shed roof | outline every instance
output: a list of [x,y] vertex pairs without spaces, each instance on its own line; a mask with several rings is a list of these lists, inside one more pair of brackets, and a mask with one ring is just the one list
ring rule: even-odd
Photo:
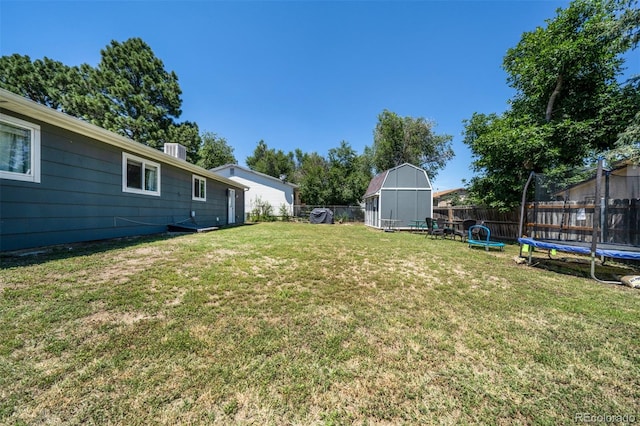
[[366,191],[364,197],[365,198],[369,197],[379,192],[381,188],[388,173],[388,170],[378,174],[372,178]]
[[372,178],[367,189],[363,198],[367,198],[372,196],[379,192],[382,188],[387,177],[389,173],[397,169],[405,167],[409,167],[420,170],[426,174],[425,170],[409,163],[404,163],[402,164],[384,171],[378,174]]

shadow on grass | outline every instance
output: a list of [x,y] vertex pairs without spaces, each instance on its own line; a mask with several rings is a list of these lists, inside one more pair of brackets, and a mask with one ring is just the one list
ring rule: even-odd
[[[566,257],[550,258],[534,257],[530,266],[561,274],[585,278],[591,278],[591,266],[590,259],[582,257]],[[619,281],[624,275],[640,275],[640,264],[636,263],[632,264],[624,264],[607,260],[604,264],[596,260],[595,273],[598,279]]]
[[[163,232],[163,233],[138,236],[131,236],[100,240],[62,244],[0,253],[0,269],[41,264],[51,261],[89,255],[121,249],[128,248],[133,248],[145,244],[171,239],[178,237],[192,234],[194,232]],[[242,226],[247,226],[251,224],[223,226],[212,232],[219,232]]]
[[6,268],[35,265],[57,260],[89,255],[125,248],[133,248],[140,245],[172,238],[181,235],[186,235],[183,233],[162,233],[143,236],[122,237],[113,239],[90,241],[64,244],[7,252],[0,254],[0,268]]

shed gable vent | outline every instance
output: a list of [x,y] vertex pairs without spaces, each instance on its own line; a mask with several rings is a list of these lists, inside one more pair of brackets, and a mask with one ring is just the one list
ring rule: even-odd
[[184,161],[186,161],[186,148],[180,144],[176,143],[164,143],[164,153]]

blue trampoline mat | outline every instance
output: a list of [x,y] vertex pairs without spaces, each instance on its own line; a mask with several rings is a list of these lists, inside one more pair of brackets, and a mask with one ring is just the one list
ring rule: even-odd
[[[591,243],[571,241],[538,240],[531,238],[518,238],[519,244],[524,244],[543,249],[551,250],[553,249],[576,254],[587,255],[591,255]],[[612,258],[636,260],[640,260],[640,247],[608,244],[598,244],[596,250],[596,255]]]

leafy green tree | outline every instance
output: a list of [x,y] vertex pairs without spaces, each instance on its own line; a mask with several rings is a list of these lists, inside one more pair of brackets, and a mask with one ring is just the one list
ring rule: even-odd
[[[474,114],[470,120],[465,120],[465,142],[470,148],[474,157],[473,168],[479,174],[471,180],[471,194],[478,200],[491,206],[507,209],[519,204],[523,184],[530,170],[547,172],[582,165],[597,154],[614,146],[619,134],[627,128],[640,108],[637,88],[618,83],[624,62],[623,53],[636,45],[634,29],[629,27],[639,12],[629,9],[636,0],[575,0],[565,9],[558,9],[555,19],[547,21],[547,27],[524,33],[517,46],[508,50],[502,65],[509,75],[508,82],[516,91],[509,110],[501,115]],[[621,25],[620,16],[626,16],[627,24]]]
[[330,205],[330,192],[328,182],[328,173],[329,167],[325,158],[316,152],[308,153],[303,153],[298,148],[296,151],[296,158],[298,166],[296,172],[297,181],[299,188],[301,201],[309,205]]
[[294,155],[291,151],[287,155],[281,150],[270,149],[264,141],[260,140],[254,151],[253,155],[246,158],[246,163],[249,168],[255,171],[269,175],[278,178],[283,178],[289,181],[293,181],[295,168]]
[[352,205],[360,202],[371,178],[371,167],[366,156],[359,156],[347,141],[342,141],[338,147],[330,149],[326,159],[316,152],[304,153],[298,148],[295,152],[295,179],[299,186],[301,201],[309,205]]
[[0,87],[43,104],[47,104],[47,92],[41,87],[36,74],[34,65],[29,56],[16,54],[0,57]]
[[558,9],[556,19],[547,21],[547,27],[524,33],[518,45],[508,50],[502,65],[509,75],[508,79],[509,85],[519,91],[514,100],[514,109],[534,112],[536,116],[544,115],[544,120],[549,123],[553,118],[567,114],[574,116],[580,112],[587,113],[593,109],[593,104],[597,99],[592,95],[603,91],[619,72],[623,60],[618,55],[626,50],[616,40],[616,35],[604,29],[610,28],[615,20],[615,3],[608,1],[587,1],[579,0],[574,2],[565,10]]
[[406,163],[410,163],[425,169],[431,178],[435,177],[438,173],[454,155],[451,145],[452,135],[437,135],[433,130],[435,123],[422,118],[402,117],[385,109],[378,117],[378,121],[374,133],[374,144],[372,150],[372,160],[374,168],[379,172]]
[[[474,113],[470,119],[465,121],[465,134],[463,142],[473,148],[473,159],[472,168],[478,174],[471,179],[470,186],[472,190],[470,196],[474,203],[488,205],[495,208],[509,210],[518,200],[525,180],[534,164],[545,164],[556,152],[549,149],[545,142],[547,135],[539,133],[549,130],[543,127],[525,125],[509,115],[484,114]],[[520,143],[525,139],[529,144]]]
[[[625,159],[629,160],[636,164],[640,164],[640,108],[637,106],[640,105],[640,75],[632,79],[627,88],[634,93],[628,97],[631,103],[636,105],[636,112],[635,116],[631,119],[625,129],[619,134],[613,149],[605,153],[608,161],[613,162]],[[635,110],[631,105],[628,109],[632,111]]]
[[227,164],[236,164],[237,161],[233,153],[234,149],[230,146],[228,144],[225,138],[219,137],[214,133],[208,132],[202,133],[202,144],[199,151],[199,156],[200,158],[197,164],[205,169],[209,169]]
[[342,141],[339,147],[330,149],[328,153],[328,159],[327,182],[329,197],[328,204],[335,205],[350,205],[357,204],[362,198],[366,190],[371,177],[371,173],[361,166],[363,160],[356,152],[346,141]]

